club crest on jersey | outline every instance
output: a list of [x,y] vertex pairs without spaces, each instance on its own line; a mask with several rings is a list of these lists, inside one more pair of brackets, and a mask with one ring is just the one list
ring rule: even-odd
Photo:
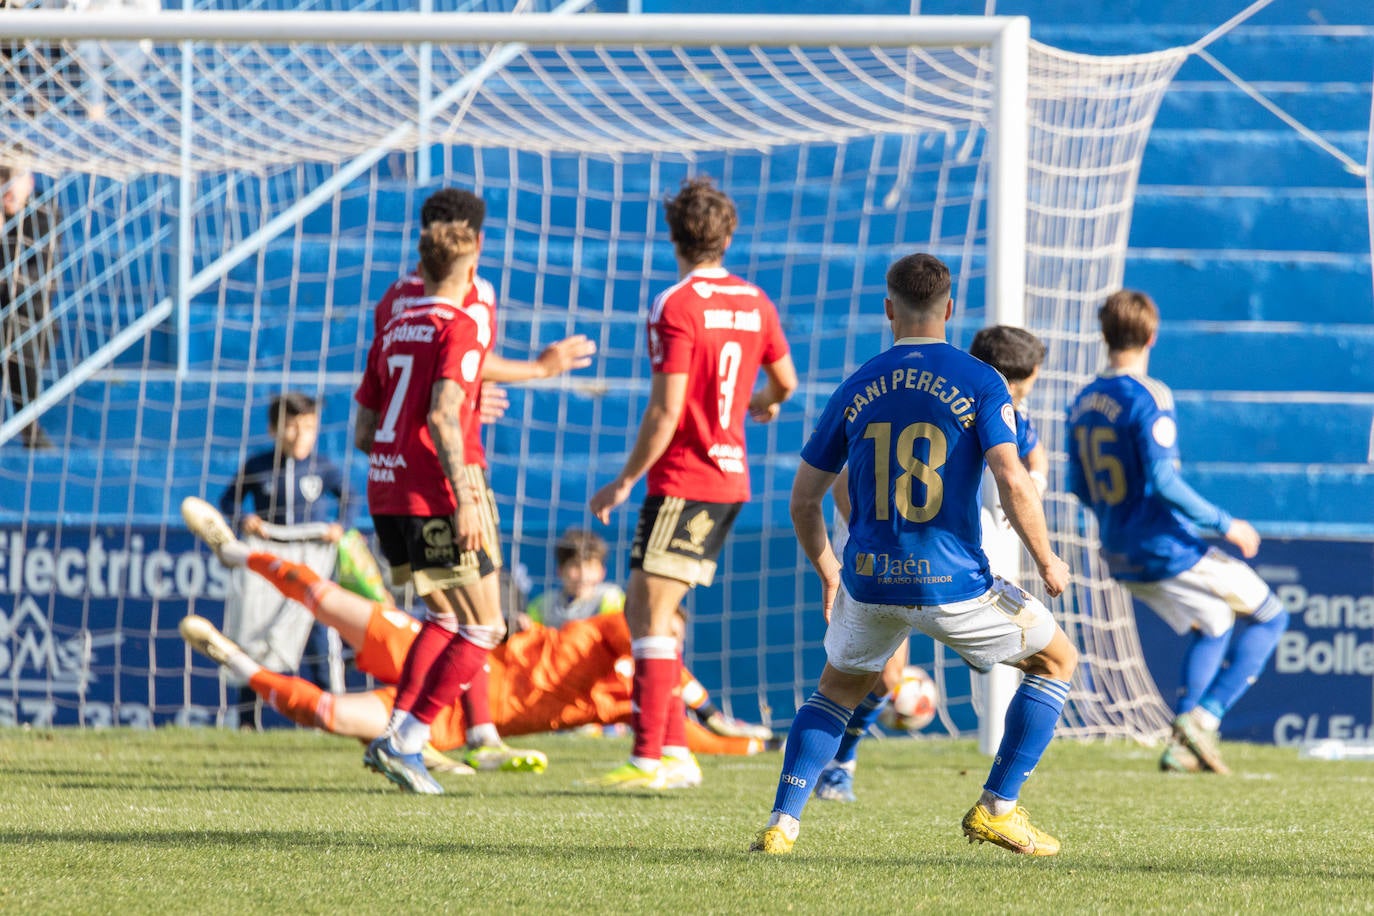
[[1167,416],[1161,416],[1152,424],[1151,432],[1154,439],[1161,447],[1166,449],[1173,448],[1177,441],[1177,428],[1173,420]]
[[1014,408],[1011,404],[1005,404],[1001,410],[1001,417],[1013,434],[1017,433],[1017,426]]
[[305,500],[312,503],[319,499],[323,492],[323,479],[318,475],[310,474],[301,477],[298,482],[301,493]]

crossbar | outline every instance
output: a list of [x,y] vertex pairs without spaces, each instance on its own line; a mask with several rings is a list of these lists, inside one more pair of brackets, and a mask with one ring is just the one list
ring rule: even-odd
[[305,41],[398,44],[433,42],[471,44],[517,42],[533,45],[778,46],[806,45],[831,47],[990,46],[1013,22],[1029,23],[1026,17],[799,15],[598,14],[571,19],[544,14],[221,11],[105,12],[80,13],[26,9],[7,11],[0,18],[0,40],[131,40],[284,43]]

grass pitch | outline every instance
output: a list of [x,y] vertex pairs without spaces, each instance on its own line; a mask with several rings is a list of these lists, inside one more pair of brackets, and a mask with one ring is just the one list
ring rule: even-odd
[[573,785],[624,760],[627,741],[559,736],[518,742],[546,750],[552,762],[547,774],[440,777],[450,793],[439,798],[407,796],[361,766],[359,744],[301,730],[256,735],[219,731],[26,731],[0,729],[0,912],[314,912],[346,913],[586,912],[645,913],[1138,912],[1333,912],[1374,910],[1374,763],[1303,761],[1290,749],[1228,744],[1233,777],[1163,775],[1155,770],[1156,751],[1120,744],[1055,742],[1022,798],[1036,822],[1061,838],[1064,851],[1053,859],[1031,859],[963,840],[958,821],[977,795],[988,764],[969,742],[870,741],[861,754],[857,804],[811,802],[794,855],[776,858],[745,854],[770,807],[781,756],[702,759],[707,782],[698,790],[610,794]]

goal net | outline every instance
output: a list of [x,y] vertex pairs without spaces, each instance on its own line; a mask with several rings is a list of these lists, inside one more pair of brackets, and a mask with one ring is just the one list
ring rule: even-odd
[[[37,174],[32,204],[51,209],[55,255],[42,278],[4,304],[4,315],[33,318],[2,343],[9,362],[40,338],[47,350],[35,383],[15,378],[19,406],[0,431],[0,721],[103,724],[224,721],[226,689],[209,663],[190,657],[175,628],[188,609],[220,620],[229,576],[182,528],[177,506],[189,494],[217,501],[248,456],[271,447],[265,406],[274,395],[301,390],[321,403],[320,451],[344,468],[349,508],[365,528],[365,460],[351,449],[352,391],[367,355],[373,301],[414,262],[420,202],[443,185],[476,189],[489,204],[480,271],[498,290],[502,354],[521,358],[570,333],[587,333],[600,347],[595,366],[558,382],[511,389],[511,410],[487,432],[507,562],[525,593],[554,587],[552,543],[569,526],[597,528],[611,545],[610,577],[624,582],[635,513],[627,507],[605,529],[591,522],[585,501],[623,463],[648,395],[644,308],[677,274],[660,202],[686,175],[712,174],[739,204],[741,221],[726,265],[765,288],[778,304],[804,385],[775,423],[748,431],[754,498],[736,524],[715,586],[692,594],[687,664],[733,715],[785,724],[811,690],[824,658],[817,586],[791,531],[786,504],[799,449],[832,389],[849,372],[890,342],[882,311],[885,266],[914,249],[937,253],[956,276],[955,344],[998,315],[1016,316],[1045,339],[1050,353],[1031,410],[1053,460],[1049,524],[1076,577],[1071,594],[1051,605],[1084,654],[1062,729],[1072,735],[1153,737],[1168,714],[1142,662],[1129,603],[1108,583],[1094,553],[1095,534],[1063,486],[1062,407],[1100,363],[1093,309],[1120,281],[1137,171],[1155,109],[1184,52],[1096,59],[1029,44],[1029,69],[999,70],[998,20],[816,18],[802,35],[792,18],[712,20],[579,15],[590,3],[521,4],[507,16],[440,16],[418,29],[399,14],[346,15],[261,13],[203,33],[194,14],[123,18],[95,15],[3,33],[0,116],[10,128],[0,158]],[[917,637],[912,661],[931,669],[944,695],[935,731],[959,735],[975,729],[981,697],[958,658]],[[1028,87],[1026,150],[998,163],[998,92],[1011,81]],[[1002,277],[994,231],[1025,220],[1023,276]],[[22,447],[35,418],[54,447]],[[1021,171],[1026,185],[1009,201],[1000,177]],[[987,300],[1024,287],[995,309]]]

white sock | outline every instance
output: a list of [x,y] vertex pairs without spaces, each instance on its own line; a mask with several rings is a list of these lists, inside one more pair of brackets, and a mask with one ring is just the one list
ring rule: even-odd
[[1219,727],[1220,721],[1213,713],[1200,706],[1196,706],[1189,713],[1201,727],[1208,731],[1216,731]]
[[229,656],[225,663],[226,667],[246,683],[246,682],[263,667],[244,652],[240,651]]
[[452,614],[440,614],[429,608],[426,614],[426,620],[434,623],[448,632],[456,634],[459,629],[458,621],[456,616]]
[[629,759],[631,763],[646,772],[653,772],[657,770],[661,764],[659,760],[632,756]]
[[998,797],[989,792],[984,790],[979,799],[978,803],[984,806],[993,816],[1000,817],[1010,813],[1017,807],[1017,799],[1008,800]]
[[405,719],[396,730],[392,740],[392,745],[400,754],[410,754],[419,753],[430,737],[430,726],[407,713]]
[[408,715],[407,711],[398,709],[394,709],[383,733],[385,735],[394,735],[400,726]]
[[503,742],[501,736],[492,722],[471,727],[466,730],[466,742],[469,747],[500,747]]
[[245,565],[251,551],[247,545],[237,540],[231,540],[220,546],[217,553],[221,563],[228,568],[237,568]]
[[776,810],[771,813],[767,827],[780,826],[787,837],[794,842],[799,834],[800,825],[799,820],[785,813]]
[[687,747],[677,746],[670,747],[665,745],[662,750],[662,759],[691,760],[691,752]]

